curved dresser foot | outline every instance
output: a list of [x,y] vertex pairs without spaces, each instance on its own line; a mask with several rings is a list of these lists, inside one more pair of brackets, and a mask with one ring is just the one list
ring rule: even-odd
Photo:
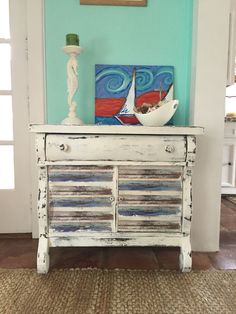
[[183,272],[187,272],[191,271],[192,267],[192,257],[191,250],[190,237],[188,236],[183,238],[181,247],[180,248],[179,262],[180,270]]
[[41,235],[39,239],[38,251],[37,258],[37,272],[40,274],[45,274],[48,272],[49,268],[49,250],[48,239],[43,235]]

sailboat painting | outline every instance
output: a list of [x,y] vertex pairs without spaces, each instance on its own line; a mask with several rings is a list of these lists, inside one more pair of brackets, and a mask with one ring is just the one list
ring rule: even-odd
[[109,65],[97,64],[95,67],[95,124],[116,125],[135,125],[140,124],[134,114],[134,107],[141,107],[144,103],[151,104],[155,104],[164,99],[169,100],[173,100],[173,90],[174,66],[155,66],[133,65]]

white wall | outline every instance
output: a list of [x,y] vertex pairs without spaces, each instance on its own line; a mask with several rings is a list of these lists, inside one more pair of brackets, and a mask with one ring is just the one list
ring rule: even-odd
[[220,204],[221,192],[221,170],[223,143],[224,113],[225,93],[227,66],[227,53],[229,22],[230,0],[195,0],[193,43],[193,70],[191,98],[191,111],[190,122],[191,124],[205,127],[205,135],[198,139],[197,161],[194,171],[193,187],[194,191],[193,197],[194,211],[193,215],[192,244],[193,250],[202,251],[217,251],[219,248]]
[[230,8],[231,7],[230,11],[229,32],[229,41],[228,58],[227,77],[227,85],[231,85],[234,84],[235,78],[235,66],[236,46],[236,0],[230,0],[231,2]]

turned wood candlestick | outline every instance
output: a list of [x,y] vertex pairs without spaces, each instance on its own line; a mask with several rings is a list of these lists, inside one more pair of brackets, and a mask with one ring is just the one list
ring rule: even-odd
[[65,53],[69,55],[69,59],[67,63],[67,82],[68,102],[69,110],[68,115],[62,122],[62,124],[73,125],[83,125],[84,123],[77,115],[76,111],[77,103],[75,99],[74,98],[76,93],[78,89],[78,74],[77,70],[78,66],[77,57],[82,51],[81,47],[77,45],[66,45],[63,49]]

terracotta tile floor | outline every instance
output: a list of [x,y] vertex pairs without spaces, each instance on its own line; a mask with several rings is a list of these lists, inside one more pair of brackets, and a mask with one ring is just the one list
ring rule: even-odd
[[[179,252],[179,248],[162,248],[158,247],[154,248],[148,247],[140,248],[127,247],[123,248],[50,248],[50,268],[58,268],[89,267],[107,268],[111,269],[116,268],[143,269],[179,269],[178,260]],[[193,252],[193,269],[201,270],[214,269],[236,269],[236,205],[226,199],[222,199],[221,235],[220,236],[220,251],[216,253],[201,253]],[[36,264],[37,240],[31,239],[31,234],[25,234],[21,235],[0,235],[0,268],[35,268]]]

